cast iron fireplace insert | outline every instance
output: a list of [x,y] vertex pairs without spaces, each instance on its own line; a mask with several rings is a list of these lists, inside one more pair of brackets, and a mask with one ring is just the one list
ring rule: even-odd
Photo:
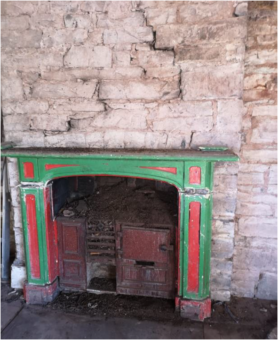
[[[57,230],[57,220],[53,214],[52,185],[54,179],[76,176],[120,176],[132,178],[142,178],[164,182],[176,187],[178,194],[178,203],[177,254],[176,264],[177,272],[177,288],[175,298],[176,309],[185,317],[202,320],[211,314],[211,304],[209,288],[212,205],[213,167],[215,162],[237,161],[238,157],[230,151],[220,147],[210,147],[197,150],[126,150],[61,148],[21,148],[15,147],[1,151],[3,157],[17,157],[20,179],[21,202],[26,259],[27,281],[24,288],[26,302],[41,304],[52,301],[58,295],[60,271],[58,249],[59,236]],[[121,225],[121,233],[125,235],[128,244],[133,242],[129,229],[125,230]]]

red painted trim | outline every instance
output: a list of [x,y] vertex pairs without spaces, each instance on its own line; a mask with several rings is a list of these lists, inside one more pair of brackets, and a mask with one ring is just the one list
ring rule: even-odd
[[67,167],[78,166],[80,165],[72,164],[46,164],[45,166],[45,170],[50,170],[56,168]]
[[49,272],[49,280],[52,281],[59,275],[58,270],[58,264],[57,249],[55,248],[58,248],[57,243],[57,237],[55,228],[56,226],[56,221],[53,221],[52,214],[52,205],[51,188],[47,187],[44,190],[44,202],[45,216],[46,232],[47,250],[48,256],[47,256]]
[[189,172],[189,183],[192,184],[201,184],[201,168],[199,167],[193,166],[195,167],[190,167]]
[[32,178],[33,180],[34,176],[34,164],[31,162],[25,162],[23,163],[24,171],[24,177],[27,178]]
[[191,202],[189,205],[189,221],[188,244],[188,283],[187,288],[188,292],[198,293],[199,287],[199,257],[200,243],[199,239],[200,229],[200,212],[201,206],[200,202]]
[[29,252],[31,273],[31,277],[35,279],[40,279],[41,275],[40,274],[40,258],[39,254],[38,235],[37,227],[36,210],[36,205],[35,196],[32,194],[27,194],[26,197],[26,204],[27,222],[28,236]]
[[173,167],[150,167],[140,166],[140,168],[155,170],[167,172],[174,174],[177,174],[177,168]]

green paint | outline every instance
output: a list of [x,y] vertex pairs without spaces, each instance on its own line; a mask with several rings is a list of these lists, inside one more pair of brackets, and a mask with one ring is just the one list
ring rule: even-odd
[[[179,297],[200,300],[209,296],[210,257],[211,247],[212,196],[213,180],[213,168],[214,162],[225,161],[237,161],[238,157],[229,151],[210,152],[177,150],[170,151],[140,150],[123,150],[119,151],[103,150],[83,150],[66,149],[62,150],[34,149],[23,149],[15,148],[2,151],[2,156],[14,157],[19,158],[19,170],[21,182],[28,182],[28,187],[21,187],[21,200],[23,224],[25,243],[27,275],[29,283],[39,284],[43,285],[49,282],[48,271],[45,217],[43,189],[49,181],[55,178],[66,176],[89,175],[106,175],[138,177],[168,182],[178,188],[180,199],[180,260],[179,264],[180,274]],[[199,293],[187,293],[188,257],[188,237],[189,203],[194,201],[201,202],[200,235]],[[30,262],[27,229],[25,196],[28,192],[36,196],[36,203],[38,234],[41,275],[41,279],[32,279],[30,273]],[[199,166],[201,170],[201,185],[196,185],[189,184],[189,170],[190,166]],[[34,179],[24,179],[23,163],[26,161],[33,162],[34,166]],[[208,189],[208,195],[186,195],[184,190],[189,188]],[[177,173],[147,169],[145,167],[177,168]],[[57,164],[66,165],[73,164],[78,166],[63,167],[46,170],[46,164]]]

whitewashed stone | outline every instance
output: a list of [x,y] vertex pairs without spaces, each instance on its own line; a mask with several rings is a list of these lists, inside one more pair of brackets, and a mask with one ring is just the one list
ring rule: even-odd
[[201,133],[203,132],[197,132],[193,134],[192,143],[192,147],[196,147],[204,145],[224,146],[228,147],[237,153],[240,149],[241,143],[241,136],[239,133],[211,132]]
[[147,24],[148,26],[152,26],[156,28],[159,25],[172,24],[176,23],[177,17],[177,7],[172,5],[170,5],[166,10],[162,10],[159,8],[148,8],[145,10],[145,14],[147,19]]
[[1,18],[1,27],[2,31],[7,30],[21,30],[19,31],[25,30],[29,28],[29,17],[26,15],[22,16],[20,16],[16,18],[3,16]]
[[214,238],[213,236],[211,246],[211,256],[214,258],[222,258],[220,259],[226,258],[230,258],[233,256],[233,252],[234,248],[233,239],[226,239]]
[[268,105],[266,106],[256,106],[254,107],[252,112],[252,116],[272,116],[277,117],[277,106],[272,105]]
[[241,217],[238,224],[239,226],[239,234],[243,236],[252,237],[274,238],[277,238],[277,222],[275,218],[257,217],[251,216],[253,217]]
[[277,53],[276,49],[264,49],[260,50],[256,49],[252,49],[246,53],[245,62],[248,65],[256,65],[269,64],[267,63],[272,64],[277,62]]
[[47,48],[56,47],[60,47],[69,44],[80,45],[84,43],[88,36],[88,31],[85,29],[71,29],[69,28],[57,30],[50,28],[47,30],[45,30],[43,35],[42,42],[42,47]]
[[212,234],[214,239],[221,238],[233,238],[234,236],[235,223],[229,220],[225,220],[221,219],[223,220],[213,220],[212,227]]
[[[115,18],[111,18],[113,12],[106,12],[104,13],[99,13],[97,16],[97,27],[103,28],[124,27],[137,27],[144,26],[145,20],[144,16],[142,12],[130,12],[124,15],[128,15],[125,17],[118,16]],[[120,2],[119,3],[118,1],[117,6],[119,6]]]
[[200,116],[198,117],[190,117],[167,118],[159,120],[155,120],[151,123],[155,131],[167,131],[184,132],[184,133],[192,131],[192,130],[197,131],[209,131],[212,129],[213,123],[213,118],[211,117],[203,116],[205,117]]
[[104,111],[105,109],[105,105],[101,102],[88,99],[79,98],[75,99],[73,98],[69,98],[71,99],[59,99],[51,101],[50,102],[49,114],[54,114],[63,113],[74,112],[72,113],[79,112],[95,112]]
[[273,214],[273,212],[270,206],[262,203],[263,204],[258,203],[254,203],[238,202],[237,209],[237,214],[247,216],[272,216]]
[[120,129],[132,129],[139,130],[146,129],[147,127],[146,119],[147,111],[123,110],[118,109],[114,111],[114,110],[107,112],[98,113],[94,114],[94,117],[86,119],[78,120],[71,119],[71,125],[72,127],[82,131],[86,130],[90,130],[95,128],[99,128],[103,127],[110,128],[116,127]]
[[213,214],[214,218],[219,217],[226,219],[228,217],[233,218],[235,213],[236,205],[236,199],[233,197],[229,197],[224,194],[215,192],[213,202]]
[[81,11],[88,12],[102,12],[106,10],[107,3],[105,2],[107,1],[85,1],[80,3],[80,7]]
[[3,122],[5,131],[27,131],[29,130],[29,126],[28,117],[25,116],[27,115],[21,114],[19,115],[8,115],[3,118]]
[[33,89],[32,96],[34,98],[70,98],[75,97],[92,98],[96,88],[97,82],[98,81],[93,80],[85,82],[76,82],[56,83],[52,83],[43,81],[36,83]]
[[65,133],[54,134],[50,134],[45,136],[45,146],[48,147],[86,147],[86,141],[85,136],[83,133],[79,133],[75,132],[74,133],[68,132],[63,132]]
[[111,67],[112,61],[112,54],[110,48],[105,46],[96,46],[93,48],[81,46],[73,46],[66,55],[64,59],[64,65],[67,67],[84,67],[82,68],[91,67]]
[[253,119],[253,126],[251,138],[251,142],[254,143],[277,143],[277,120],[275,119],[271,119],[259,118],[259,117]]
[[271,165],[270,168],[269,176],[269,180],[268,184],[270,185],[277,184],[277,165],[273,164],[275,165]]
[[255,287],[259,279],[259,271],[254,268],[245,270],[239,269],[234,270],[233,275],[232,281],[231,292],[234,295],[244,297],[253,298],[255,293]]
[[260,277],[257,288],[255,296],[259,299],[277,300],[277,273],[263,273]]
[[214,174],[214,190],[218,192],[236,193],[237,191],[237,176],[233,175],[224,174]]
[[[249,171],[251,172],[239,172],[238,179],[238,184],[241,185],[263,185],[264,183],[264,173],[260,172],[255,172]],[[257,170],[255,169],[254,169],[255,171]]]
[[117,66],[115,67],[121,67],[130,66],[131,62],[131,56],[129,51],[114,51],[113,54],[113,64]]
[[6,16],[18,17],[19,15],[23,15],[25,14],[30,15],[34,13],[36,6],[36,2],[28,1],[4,1],[2,2],[1,3],[1,15],[4,16],[8,15]]
[[185,45],[190,45],[197,44],[201,42],[209,42],[213,43],[222,42],[227,42],[244,39],[246,36],[246,23],[244,18],[232,18],[221,22],[221,21],[195,25],[162,25],[157,27],[156,36],[156,48],[171,48],[176,46],[180,44]]
[[18,185],[19,183],[19,178],[18,163],[16,158],[8,158],[8,178],[10,187],[13,187]]
[[230,301],[231,295],[230,290],[220,290],[218,286],[216,289],[217,290],[211,290],[210,295],[211,299],[215,301]]
[[134,65],[145,67],[162,67],[169,66],[173,65],[174,59],[174,55],[172,51],[137,51],[133,53],[132,54],[132,60],[131,64]]
[[218,104],[218,110],[216,124],[216,130],[220,131],[224,131],[228,133],[231,132],[239,132],[241,129],[242,116],[244,111],[243,104],[242,100],[224,100],[226,101],[220,100],[222,101],[218,101],[217,106]]
[[69,130],[69,125],[68,120],[66,116],[55,116],[55,120],[53,116],[49,115],[41,115],[37,116],[33,115],[30,118],[29,124],[30,126],[30,130],[40,130],[61,131],[65,131]]
[[15,263],[13,263],[11,267],[11,287],[15,289],[23,289],[24,287],[24,285],[27,279],[26,268],[24,265],[18,265]]
[[23,102],[15,101],[4,101],[2,104],[3,116],[11,114],[42,114],[47,112],[49,108],[49,105],[47,101],[37,100],[31,100],[27,101],[21,101]]
[[30,132],[24,131],[25,132],[11,131],[7,131],[5,134],[5,141],[9,141],[14,142],[17,146],[24,147],[41,147],[45,146],[44,143],[44,135],[42,131],[38,132],[34,132],[34,131]]
[[89,46],[94,45],[92,46],[98,45],[102,45],[103,43],[103,37],[104,29],[100,28],[96,29],[95,29],[90,33],[88,34],[88,38],[85,43],[85,46]]
[[275,163],[277,159],[277,151],[272,149],[259,149],[253,150],[243,149],[242,155],[246,161],[262,163]]
[[85,29],[90,27],[91,25],[91,20],[89,16],[72,14],[68,14],[64,16],[64,21],[66,29],[67,28],[78,28]]
[[240,97],[242,93],[242,70],[240,64],[233,64],[228,67],[224,66],[213,67],[209,68],[199,68],[194,71],[190,72],[182,72],[182,88],[183,100],[210,99],[216,99],[232,97]]
[[104,44],[114,44],[125,43],[152,42],[153,40],[153,32],[151,27],[127,27],[123,28],[106,29],[105,28],[103,37],[104,41]]
[[13,30],[9,31],[2,31],[1,39],[2,43],[2,48],[40,48],[40,43],[42,39],[42,31],[38,30],[26,30],[22,31],[20,30],[18,31]]
[[15,76],[2,76],[1,88],[2,100],[23,100],[23,90],[22,83],[20,78]]
[[179,85],[177,81],[169,82],[163,81],[152,80],[148,81],[103,81],[100,83],[99,96],[100,99],[128,99],[137,99],[154,100],[158,99],[167,100],[177,98],[179,94]]
[[236,7],[234,13],[237,16],[246,16],[248,12],[248,2],[241,2],[243,3],[239,3]]
[[260,271],[260,270],[267,271],[276,271],[277,265],[277,250],[267,249],[263,250],[261,249],[239,248],[235,248],[234,257],[234,261],[233,266],[234,270],[243,269],[247,269],[251,271],[253,270]]
[[179,67],[157,67],[153,68],[149,68],[145,69],[146,72],[145,77],[151,79],[158,78],[156,79],[161,79],[174,78],[174,77],[179,79],[181,71]]
[[92,148],[103,148],[104,146],[104,131],[93,131],[85,134],[85,136],[86,146]]
[[47,13],[43,12],[45,13],[38,13],[31,16],[30,21],[31,28],[36,28],[34,29],[41,28],[51,28],[60,29],[64,28],[64,23],[63,16],[61,15],[56,14],[52,13]]

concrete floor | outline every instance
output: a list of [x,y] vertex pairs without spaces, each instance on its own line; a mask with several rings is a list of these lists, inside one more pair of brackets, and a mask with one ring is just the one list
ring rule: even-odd
[[263,326],[259,320],[255,320],[247,322],[242,321],[237,324],[232,320],[223,322],[213,321],[213,318],[209,319],[204,323],[187,321],[182,323],[171,321],[167,322],[140,320],[133,318],[125,318],[101,316],[92,316],[85,314],[68,313],[64,310],[54,310],[45,306],[27,306],[20,295],[20,293],[16,294],[2,287],[1,326],[2,339],[131,339],[232,339],[245,339],[266,338],[271,328]]

